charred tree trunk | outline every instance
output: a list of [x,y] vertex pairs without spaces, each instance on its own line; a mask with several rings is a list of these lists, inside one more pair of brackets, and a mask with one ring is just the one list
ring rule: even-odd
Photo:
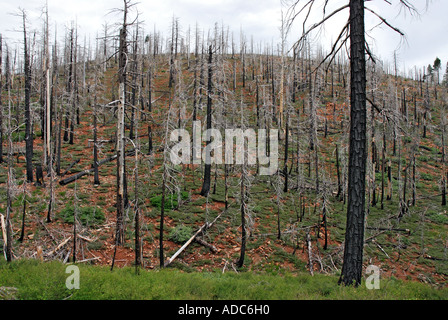
[[98,160],[97,131],[97,111],[96,98],[96,94],[95,92],[94,112],[93,127],[94,125],[93,136],[93,158],[94,178],[94,185],[99,185],[100,183],[99,179]]
[[336,147],[336,164],[337,178],[338,188],[336,197],[342,200],[342,183],[340,170],[339,155],[339,148],[337,144]]
[[21,234],[19,239],[18,240],[19,242],[23,242],[25,234],[25,227],[26,209],[27,200],[26,193],[26,182],[24,182],[24,187],[23,198],[24,196],[23,203],[22,220]]
[[289,138],[289,113],[288,111],[286,115],[285,142],[285,148],[284,153],[285,151],[284,158],[284,175],[285,179],[284,184],[284,192],[288,192],[288,158]]
[[342,271],[339,283],[358,286],[361,282],[364,239],[365,199],[366,159],[367,159],[366,144],[366,70],[365,47],[364,10],[364,0],[350,0],[350,53],[351,83],[350,136],[348,190],[347,222],[346,229],[344,253]]
[[237,267],[240,268],[243,266],[244,262],[246,246],[246,211],[246,197],[245,174],[246,174],[245,170],[245,166],[244,163],[241,167],[241,186],[240,190],[241,202],[240,212],[241,210],[241,246],[240,255],[239,259],[237,263]]
[[[212,125],[212,121],[211,117],[212,113],[212,78],[213,74],[212,63],[212,47],[210,44],[209,48],[208,71],[208,76],[207,99],[207,104],[206,127],[207,130],[211,129]],[[202,189],[200,194],[203,196],[207,196],[210,190],[211,184],[211,163],[206,160],[204,172],[204,177]],[[206,148],[209,148],[211,141],[209,137],[207,137]]]
[[24,45],[24,64],[25,86],[25,134],[26,156],[26,174],[28,182],[33,182],[33,166],[32,162],[33,154],[33,144],[32,127],[30,107],[31,81],[31,73],[30,58],[28,50],[27,36],[26,27],[26,15],[23,11],[23,23]]

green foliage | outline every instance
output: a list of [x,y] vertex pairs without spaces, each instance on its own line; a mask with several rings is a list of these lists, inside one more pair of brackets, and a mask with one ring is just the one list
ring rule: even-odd
[[[165,209],[173,209],[177,208],[178,204],[178,196],[175,192],[175,194],[169,194],[165,196]],[[153,196],[150,200],[152,206],[159,208],[161,208],[162,204],[162,195]],[[182,191],[181,194],[181,199],[184,200],[188,199],[189,195],[187,191]]]
[[429,219],[435,223],[440,224],[448,224],[448,215],[446,211],[442,212],[435,212],[429,215]]
[[185,243],[188,239],[190,239],[193,234],[193,230],[190,226],[186,226],[182,224],[181,224],[172,229],[171,230],[168,237],[169,239],[170,240],[176,243],[181,244]]
[[431,174],[427,173],[421,173],[420,175],[422,179],[427,181],[431,181],[433,180],[433,176]]
[[[101,208],[91,207],[77,207],[77,220],[82,224],[86,226],[99,225],[103,224],[105,221],[105,217],[104,213]],[[68,204],[65,208],[60,211],[56,216],[61,219],[66,223],[74,223],[74,217],[75,209],[74,205]]]
[[87,248],[90,250],[99,250],[104,249],[105,245],[104,247],[104,242],[102,241],[94,241],[96,242],[91,242],[87,244]]
[[306,273],[293,274],[286,272],[282,274],[256,273],[242,272],[238,273],[230,272],[223,273],[219,270],[215,272],[184,272],[169,268],[157,272],[145,270],[136,275],[134,268],[115,269],[113,273],[108,266],[103,267],[84,265],[78,265],[80,272],[80,289],[68,290],[65,285],[68,274],[64,273],[68,265],[56,261],[41,263],[36,260],[18,260],[7,264],[2,260],[0,264],[0,286],[18,288],[15,297],[22,300],[110,300],[114,299],[129,300],[173,300],[177,299],[188,300],[193,299],[208,300],[213,299],[236,300],[298,300],[338,299],[401,300],[415,299],[422,300],[446,300],[448,296],[448,288],[437,289],[426,284],[400,281],[394,278],[385,279],[381,278],[380,290],[368,290],[363,282],[358,288],[339,286],[337,276],[317,274],[313,277]]

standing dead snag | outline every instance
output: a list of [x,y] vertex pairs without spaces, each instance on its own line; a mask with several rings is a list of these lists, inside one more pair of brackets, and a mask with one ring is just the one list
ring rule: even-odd
[[[138,186],[139,177],[138,166],[139,145],[138,138],[138,121],[136,121],[135,128],[135,138],[137,142],[133,144],[136,146],[135,156],[134,179],[134,190],[135,196],[134,201],[134,210],[135,216],[134,220],[135,226],[135,240],[134,244],[136,273],[138,273],[139,269],[142,265],[142,259],[141,261],[142,252],[142,248],[140,234],[140,216]],[[139,119],[139,111],[137,107],[136,112],[137,112],[136,119]]]
[[[212,126],[212,78],[213,74],[212,63],[212,44],[209,47],[208,72],[208,76],[207,99],[207,106],[206,125],[207,133]],[[202,189],[200,194],[203,196],[207,196],[210,190],[211,182],[211,166],[210,159],[206,159],[205,167],[204,172],[204,177]],[[211,138],[208,134],[206,144],[206,149],[210,148]],[[206,152],[207,155],[210,155],[210,152]]]
[[24,65],[25,87],[25,134],[26,156],[26,173],[28,182],[33,182],[33,167],[32,163],[33,153],[33,140],[31,118],[30,102],[31,88],[31,74],[30,55],[28,51],[28,44],[26,24],[26,13],[23,9],[21,13],[23,22],[24,49]]
[[[333,59],[348,40],[350,44],[350,74],[351,78],[350,85],[350,127],[349,150],[347,222],[346,228],[345,245],[342,272],[339,283],[358,286],[361,282],[364,236],[366,174],[367,154],[366,124],[367,120],[366,103],[366,55],[373,59],[371,52],[366,45],[364,12],[372,13],[380,21],[380,25],[385,24],[399,34],[404,35],[400,30],[392,26],[374,11],[365,6],[365,0],[350,0],[328,14],[326,10],[329,1],[325,1],[323,5],[323,18],[317,23],[307,26],[308,19],[313,8],[317,1],[313,0],[304,2],[297,0],[292,4],[287,13],[290,26],[300,14],[306,15],[302,27],[302,34],[295,46],[302,45],[311,32],[316,30],[337,14],[347,9],[349,10],[349,16],[346,24],[341,31],[330,52],[322,61],[319,66],[329,58]],[[416,11],[408,0],[402,0],[401,4],[412,13]]]
[[351,93],[351,102],[350,117],[351,121],[350,132],[349,161],[348,194],[347,217],[347,221],[344,256],[344,261],[341,275],[339,282],[349,286],[354,283],[356,287],[361,283],[362,273],[362,263],[364,239],[365,193],[366,165],[367,156],[366,147],[366,74],[364,15],[364,0],[350,0],[350,43]]
[[117,163],[117,214],[116,237],[116,245],[122,245],[124,242],[124,222],[125,196],[125,137],[124,131],[125,129],[125,116],[126,94],[125,88],[126,84],[128,58],[127,51],[127,30],[128,24],[127,19],[129,8],[132,6],[129,0],[124,0],[123,19],[123,23],[119,35],[119,68],[118,72],[119,82],[119,101],[117,111]]
[[[45,55],[44,60],[45,82],[45,121],[46,119],[45,128],[45,133],[44,148],[46,152],[45,155],[45,159],[44,163],[49,168],[51,165],[52,160],[50,156],[51,150],[51,128],[52,130],[51,121],[51,94],[50,64],[49,39],[49,34],[48,11],[48,5],[46,5],[45,12],[45,24],[44,31],[45,29],[44,44],[44,51]],[[50,169],[46,170],[49,172]]]
[[[247,237],[246,228],[246,221],[247,199],[247,190],[245,185],[247,172],[246,171],[246,166],[243,164],[241,167],[240,195],[241,199],[240,209],[241,213],[241,244],[240,257],[236,264],[239,269],[243,266],[244,262],[246,246]],[[246,159],[243,161],[246,162]]]
[[[6,260],[9,262],[12,261],[12,232],[11,221],[10,216],[12,208],[12,194],[11,190],[14,176],[12,164],[12,149],[13,145],[12,138],[11,109],[12,105],[11,90],[10,82],[7,81],[8,96],[9,100],[8,105],[8,141],[7,148],[8,152],[7,159],[7,187],[6,194],[7,192],[6,215],[6,223],[2,222],[2,226],[7,229],[2,231],[4,239],[5,251]],[[3,215],[1,215],[2,221],[3,219]]]

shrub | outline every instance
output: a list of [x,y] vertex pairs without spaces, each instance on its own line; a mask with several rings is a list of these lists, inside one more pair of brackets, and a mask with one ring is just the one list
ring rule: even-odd
[[[99,225],[105,222],[105,216],[103,211],[99,208],[91,207],[78,207],[77,217],[78,221],[83,225],[87,226],[88,225]],[[66,223],[74,223],[74,217],[75,209],[73,205],[68,205],[58,213],[57,217],[62,219]]]
[[[165,209],[173,209],[177,208],[178,204],[178,198],[177,194],[169,194],[165,196]],[[162,199],[162,195],[153,196],[150,200],[152,206],[159,208],[161,208]],[[184,200],[188,199],[189,194],[185,191],[184,191],[182,192],[181,193],[181,199]]]
[[432,181],[433,179],[432,175],[428,173],[421,173],[420,175],[422,179],[428,181]]
[[170,231],[169,235],[169,239],[174,242],[179,244],[183,244],[184,243],[192,237],[193,233],[193,231],[191,227],[183,225],[178,225]]

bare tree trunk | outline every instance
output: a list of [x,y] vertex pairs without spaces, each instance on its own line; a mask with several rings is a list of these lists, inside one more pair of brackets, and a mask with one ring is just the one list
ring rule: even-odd
[[7,83],[8,89],[9,102],[8,113],[8,145],[7,168],[7,189],[6,218],[6,235],[5,254],[7,262],[12,262],[12,232],[11,221],[10,216],[12,208],[12,196],[11,192],[13,175],[12,160],[12,138],[11,115],[11,99],[10,86],[9,82]]
[[347,222],[345,240],[344,256],[341,276],[338,282],[347,285],[353,285],[357,286],[361,284],[364,237],[365,203],[366,154],[366,71],[365,48],[364,11],[364,0],[350,0],[350,38],[351,98],[349,167],[348,190]]
[[46,131],[45,129],[46,135],[45,139],[46,149],[46,155],[47,159],[46,164],[51,166],[52,160],[50,157],[51,151],[51,134],[52,130],[51,113],[51,90],[50,67],[50,63],[49,40],[49,32],[48,27],[49,29],[48,18],[48,5],[45,12],[46,16],[46,25],[45,32],[46,30],[45,39],[45,65],[46,87],[46,97],[45,101],[46,111]]
[[28,182],[33,182],[33,166],[32,162],[33,154],[33,148],[32,123],[31,114],[30,110],[31,78],[31,73],[30,58],[28,50],[27,34],[26,27],[26,15],[25,11],[22,11],[23,24],[24,46],[24,55],[25,89],[25,134],[26,156],[26,173]]
[[[241,165],[241,185],[240,190],[241,204],[240,208],[241,216],[241,244],[240,257],[237,263],[237,267],[240,268],[243,266],[244,262],[246,247],[247,236],[246,233],[246,206],[247,208],[246,198],[247,198],[245,181],[246,179],[245,164]],[[244,163],[246,160],[245,158]]]
[[[138,122],[136,122],[135,129],[135,137],[137,141],[136,146],[135,159],[134,178],[135,204],[134,202],[135,220],[135,241],[134,245],[135,257],[135,263],[136,271],[138,274],[139,270],[142,265],[141,258],[142,253],[141,250],[140,227],[140,216],[139,201],[138,184],[139,180],[138,171],[138,149],[139,151],[138,142]],[[138,119],[139,116],[138,109],[136,117]]]
[[116,238],[116,245],[123,245],[124,241],[124,219],[125,197],[125,162],[125,149],[124,145],[125,137],[124,132],[125,112],[126,94],[125,89],[127,57],[127,45],[126,41],[127,31],[127,19],[128,3],[124,0],[124,14],[123,25],[120,31],[119,63],[119,101],[117,113],[118,118],[117,121],[117,195],[117,215]]
[[164,229],[165,209],[166,187],[166,176],[167,176],[165,164],[164,163],[163,170],[162,192],[161,207],[160,223],[159,230],[159,264],[161,268],[164,267],[164,249],[163,244],[164,240],[163,233]]
[[23,202],[22,221],[22,225],[20,238],[18,240],[19,242],[23,242],[25,234],[25,227],[26,209],[27,200],[26,185],[26,180],[23,184]]
[[325,250],[327,250],[328,242],[328,238],[327,221],[327,213],[326,204],[326,200],[324,197],[323,201],[322,216],[322,222],[324,226],[325,236],[325,240],[323,248]]
[[[284,184],[284,192],[288,192],[288,158],[289,138],[289,112],[287,109],[286,116],[285,142],[284,159],[284,175],[285,179]],[[281,120],[282,118],[282,112],[281,114]]]
[[[148,77],[148,112],[151,113],[152,111],[152,81],[151,65],[149,66]],[[153,150],[152,133],[151,123],[152,119],[151,118],[148,122],[148,155],[152,154]]]
[[93,124],[94,128],[93,133],[93,156],[94,176],[94,185],[99,185],[100,183],[99,179],[98,160],[97,131],[97,101],[96,90],[97,90],[95,87],[94,108],[94,115]]
[[[207,130],[211,129],[212,125],[212,96],[211,98],[212,92],[212,78],[213,74],[212,63],[212,47],[210,44],[209,48],[208,71],[208,76],[207,99],[207,104],[206,127]],[[203,196],[207,196],[210,190],[211,184],[211,163],[206,163],[210,161],[206,161],[205,166],[204,177],[202,189],[200,194]],[[208,148],[211,142],[210,138],[207,136],[206,148]]]
[[339,156],[339,148],[337,144],[336,147],[336,152],[335,150],[336,156],[336,165],[338,189],[336,197],[340,199],[341,201],[342,195],[342,184],[340,171]]

